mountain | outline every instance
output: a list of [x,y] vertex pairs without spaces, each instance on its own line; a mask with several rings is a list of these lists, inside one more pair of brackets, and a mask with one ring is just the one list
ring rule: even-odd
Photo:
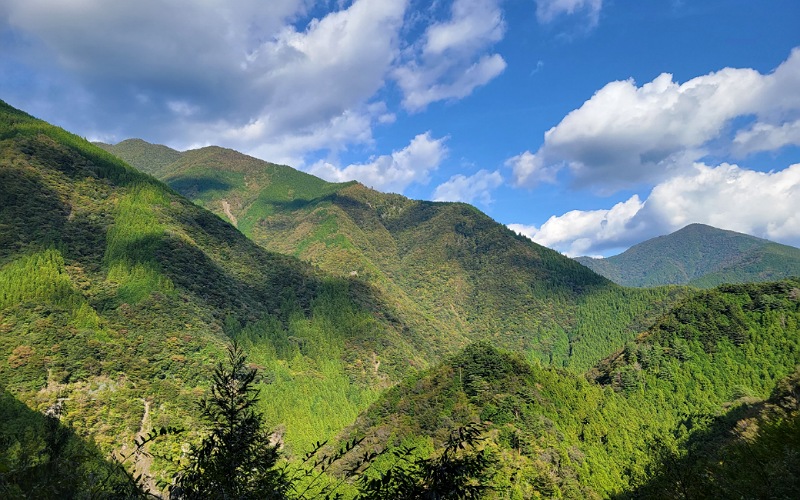
[[[726,497],[746,491],[758,496],[796,497],[800,344],[800,279],[724,286],[701,292],[688,288],[623,289],[571,260],[522,238],[466,204],[421,202],[375,192],[356,183],[332,184],[300,172],[216,147],[180,153],[138,141],[126,144],[170,182],[171,188],[90,143],[0,102],[0,414],[5,425],[0,432],[0,491],[7,491],[8,470],[30,472],[34,487],[61,480],[65,460],[81,461],[82,470],[101,470],[110,451],[131,452],[133,439],[163,426],[183,427],[185,433],[160,437],[133,465],[153,484],[171,481],[172,463],[197,436],[197,400],[209,387],[209,371],[230,339],[239,341],[262,374],[260,409],[289,457],[301,455],[316,439],[364,437],[354,451],[403,446],[421,456],[437,453],[454,427],[480,420],[497,495],[526,498],[540,495],[573,498],[695,496]],[[58,408],[64,432],[42,419],[41,412]],[[70,454],[44,456],[55,442],[70,442]],[[383,453],[374,467],[390,466],[393,453]],[[223,219],[238,223],[249,239]],[[46,474],[47,467],[60,467],[59,475]],[[173,189],[192,195],[196,205]]]
[[[291,237],[296,258],[257,246],[228,222],[187,199],[164,184],[84,140],[0,102],[0,387],[37,412],[63,401],[62,422],[82,438],[94,440],[102,452],[129,449],[134,438],[160,426],[196,429],[196,401],[209,385],[209,370],[231,338],[240,342],[264,375],[261,386],[266,395],[260,409],[291,456],[342,430],[387,387],[461,349],[474,339],[491,339],[526,356],[579,369],[603,357],[637,333],[686,292],[679,289],[638,291],[623,289],[562,256],[521,238],[468,205],[427,203],[371,191],[356,183],[332,184],[290,168],[270,165],[233,151],[213,147],[182,153],[134,142],[129,149],[171,177],[171,183],[227,217],[222,201],[228,201],[239,226],[267,248],[278,249]],[[153,460],[135,464],[155,481],[169,479],[171,460],[193,436],[192,431],[155,442]]]
[[427,341],[440,347],[436,355],[453,353],[471,341],[490,340],[497,345],[523,354],[529,358],[581,370],[586,369],[647,326],[685,291],[677,289],[629,290],[617,286],[567,258],[510,231],[469,204],[415,201],[396,194],[383,194],[354,182],[333,184],[285,166],[272,164],[224,148],[210,147],[183,152],[178,159],[166,164],[177,153],[139,140],[127,140],[113,146],[100,145],[145,172],[150,172],[190,199],[235,224],[247,236],[268,250],[293,255],[337,276],[350,277],[380,290]]
[[[38,412],[63,402],[62,422],[82,438],[93,439],[104,454],[131,446],[134,436],[162,426],[196,429],[196,401],[208,386],[211,368],[232,337],[240,342],[265,374],[261,387],[269,387],[270,399],[263,402],[264,412],[275,425],[284,424],[283,435],[287,451],[308,449],[310,443],[334,435],[372,401],[378,393],[418,367],[426,366],[440,347],[423,339],[379,290],[361,281],[333,276],[295,258],[263,250],[222,219],[190,202],[163,184],[82,139],[0,102],[0,388]],[[159,441],[152,471],[166,471],[170,463],[159,456],[180,456],[182,443],[195,439],[191,431]]]
[[575,260],[617,283],[625,286],[646,287],[674,284],[682,284],[708,288],[724,283],[739,283],[768,281],[793,276],[800,276],[800,249],[739,233],[700,224],[692,224],[671,234],[651,239],[636,245],[621,254],[603,259],[580,257]]
[[343,438],[366,436],[359,450],[414,446],[425,454],[442,446],[452,428],[478,421],[486,424],[485,445],[495,458],[495,484],[506,497],[547,496],[573,498],[672,498],[677,490],[689,498],[725,498],[750,492],[755,497],[795,498],[800,491],[795,472],[800,444],[800,371],[800,279],[769,283],[723,286],[686,299],[635,340],[591,370],[588,377],[528,361],[485,343],[476,343],[437,366],[408,379],[388,391],[355,421]]

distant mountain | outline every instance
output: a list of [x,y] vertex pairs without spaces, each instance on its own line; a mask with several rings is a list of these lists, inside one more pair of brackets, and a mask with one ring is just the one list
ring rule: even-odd
[[496,344],[542,361],[584,370],[643,329],[683,292],[679,290],[624,290],[565,257],[516,234],[468,204],[415,201],[399,195],[380,193],[357,183],[329,183],[286,166],[272,164],[227,149],[211,147],[180,153],[180,158],[165,166],[164,146],[150,145],[150,154],[144,141],[132,140],[104,147],[144,171],[152,172],[179,192],[235,224],[241,231],[266,249],[299,257],[334,275],[354,278],[380,290],[414,327],[413,332],[444,351],[454,352],[471,341],[490,339]]
[[724,230],[701,224],[692,224],[671,234],[651,239],[636,245],[621,254],[607,258],[578,257],[577,261],[613,281],[624,286],[647,287],[672,284],[684,284],[706,288],[725,283],[763,282],[794,276],[800,276],[800,249],[740,233]]

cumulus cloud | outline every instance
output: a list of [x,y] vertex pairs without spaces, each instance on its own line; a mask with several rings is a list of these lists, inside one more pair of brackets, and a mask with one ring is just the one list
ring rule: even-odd
[[536,0],[536,12],[537,18],[540,23],[547,23],[551,22],[556,18],[562,15],[570,15],[578,13],[585,13],[588,17],[590,21],[590,25],[594,26],[598,23],[600,11],[602,7],[602,0]]
[[[262,0],[150,0],[146,2],[109,2],[102,0],[6,0],[0,6],[0,28],[5,40],[0,46],[0,89],[8,101],[88,136],[113,141],[135,136],[166,143],[178,149],[216,143],[274,161],[289,161],[301,167],[307,159],[372,141],[373,127],[394,123],[395,113],[385,108],[391,92],[400,91],[404,108],[418,112],[432,102],[464,98],[502,73],[507,62],[490,48],[504,37],[505,26],[499,0],[453,0],[431,6],[431,17],[407,15],[409,0],[360,0],[325,3],[334,10],[317,15],[319,3],[308,0],[271,0],[267,8]],[[21,91],[20,81],[31,81]]]
[[637,195],[606,210],[572,211],[560,216],[553,216],[540,227],[513,224],[509,227],[548,247],[554,248],[571,256],[602,253],[609,249],[626,247],[641,240],[674,231],[692,223],[703,223],[717,227],[745,233],[793,245],[800,245],[800,163],[777,172],[758,172],[727,163],[713,167],[697,162],[689,171],[656,185],[643,203]]
[[410,58],[404,64],[393,71],[393,75],[403,93],[403,106],[410,111],[420,111],[432,102],[467,97],[478,87],[486,84],[503,72],[506,66],[505,60],[498,53],[490,53],[490,48],[504,37],[505,25],[498,0],[455,0],[452,5],[450,20],[431,24],[420,42],[409,49]]
[[357,180],[366,185],[379,190],[402,193],[405,188],[412,183],[426,183],[429,179],[429,173],[438,167],[447,154],[447,149],[445,145],[446,138],[433,138],[429,132],[418,135],[404,148],[389,155],[384,155],[373,158],[370,162],[361,164],[352,164],[342,168],[325,161],[316,162],[307,170],[312,174],[333,182],[341,182],[353,180]]
[[753,124],[750,128],[738,131],[733,140],[733,149],[734,153],[740,156],[756,152],[765,151],[773,151],[789,145],[800,145],[800,120],[786,123],[780,125],[776,125],[760,122]]
[[[579,108],[571,112],[557,125],[546,132],[542,146],[534,154],[529,151],[510,160],[516,185],[530,187],[539,182],[552,180],[558,171],[567,169],[575,187],[591,187],[601,192],[612,192],[623,188],[661,181],[669,176],[682,173],[686,167],[707,155],[710,143],[724,134],[735,118],[754,116],[771,132],[779,128],[794,140],[792,125],[784,131],[784,124],[795,122],[800,114],[800,49],[796,49],[773,73],[764,75],[754,70],[728,68],[692,79],[682,84],[673,81],[672,75],[666,73],[639,87],[632,80],[611,82],[602,88]],[[740,136],[740,151],[752,151],[770,145],[758,135],[759,130],[755,129]],[[775,144],[785,141],[776,133],[771,135]]]
[[453,176],[447,181],[437,186],[433,194],[434,201],[459,201],[469,203],[477,201],[485,205],[492,203],[491,192],[503,183],[503,178],[499,171],[490,172],[482,169],[469,177],[459,174]]
[[545,165],[540,156],[527,151],[505,161],[505,165],[513,169],[514,175],[514,182],[518,185],[533,185],[544,182],[551,183],[555,183],[557,174],[561,165]]
[[635,194],[627,201],[618,203],[610,209],[584,211],[574,210],[559,216],[553,216],[540,227],[518,224],[509,224],[509,228],[530,238],[541,245],[556,249],[570,256],[596,254],[606,249],[632,245],[641,235],[629,228],[630,220],[645,206]]
[[257,154],[256,146],[284,157],[300,157],[309,150],[371,140],[371,125],[391,121],[391,112],[374,113],[375,97],[400,53],[399,35],[408,1],[402,0],[357,0],[318,19],[308,19],[309,0],[272,0],[267,9],[261,0],[210,0],[202,2],[187,0],[154,0],[147,2],[106,2],[102,0],[67,2],[56,0],[8,0],[0,12],[0,22],[15,32],[19,51],[25,45],[30,56],[18,59],[40,78],[45,70],[63,87],[86,89],[91,98],[74,110],[65,105],[64,116],[82,116],[81,127],[92,116],[99,124],[97,134],[107,135],[116,124],[124,124],[123,134],[150,135],[179,148],[204,143],[218,143]]

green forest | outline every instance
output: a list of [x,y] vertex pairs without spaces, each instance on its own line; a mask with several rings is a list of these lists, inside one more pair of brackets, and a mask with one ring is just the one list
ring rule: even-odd
[[720,284],[707,290],[692,286],[622,287],[568,258],[516,234],[468,204],[417,201],[372,190],[356,183],[333,184],[292,169],[213,147],[183,153],[141,141],[99,146],[0,103],[0,497],[18,498],[795,498],[799,495],[800,279],[783,278],[761,283]]

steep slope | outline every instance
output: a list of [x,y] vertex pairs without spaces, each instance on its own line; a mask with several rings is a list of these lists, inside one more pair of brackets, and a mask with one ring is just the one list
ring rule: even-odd
[[[508,488],[499,497],[544,495],[574,498],[650,495],[656,498],[670,497],[683,487],[701,497],[729,497],[732,491],[781,491],[789,499],[799,492],[791,473],[799,447],[796,366],[800,363],[800,280],[788,280],[774,283],[725,286],[689,298],[666,315],[657,325],[598,366],[588,378],[550,367],[531,365],[513,354],[499,352],[487,344],[474,344],[432,369],[411,378],[386,393],[362,415],[343,437],[366,436],[363,447],[380,449],[386,446],[413,445],[427,451],[439,446],[452,428],[473,421],[485,421],[487,445],[498,459],[496,485]],[[760,462],[777,466],[766,473],[761,468],[742,473],[744,463],[754,467]],[[707,472],[713,471],[719,482],[709,482]],[[782,474],[790,474],[780,486],[774,484]],[[746,453],[758,453],[744,460]]]
[[[677,290],[624,290],[555,252],[519,236],[467,204],[414,201],[398,195],[380,193],[356,183],[333,184],[286,167],[263,162],[230,150],[212,147],[182,153],[181,158],[161,170],[161,178],[194,201],[231,220],[254,241],[268,249],[296,256],[338,276],[351,276],[378,289],[392,299],[402,317],[441,350],[437,354],[452,352],[472,340],[491,339],[495,344],[524,353],[529,358],[581,369],[587,368],[647,326],[683,291]],[[106,148],[146,170],[154,168],[149,164],[137,165],[135,157],[125,157],[126,149],[112,146]]]
[[800,493],[800,477],[797,472],[800,468],[800,368],[792,374],[779,382],[769,399],[764,401],[744,400],[729,412],[711,420],[707,427],[687,438],[678,449],[665,446],[660,448],[662,466],[655,470],[654,476],[624,497],[629,498],[673,498],[678,491],[683,498],[797,498]]
[[[264,251],[217,216],[191,203],[164,185],[78,137],[33,118],[0,102],[0,385],[32,408],[40,411],[63,399],[65,421],[80,435],[94,437],[105,452],[132,442],[133,435],[148,425],[193,427],[194,402],[208,384],[208,371],[230,337],[238,338],[251,352],[251,360],[262,366],[271,397],[263,403],[272,425],[284,425],[287,445],[301,449],[340,430],[386,386],[429,361],[414,330],[395,314],[395,308],[366,283],[331,276],[295,258]],[[180,453],[180,442],[192,438],[190,434],[161,442],[163,454]]]
[[677,491],[685,498],[796,498],[800,493],[800,484],[796,479],[800,446],[800,413],[798,409],[800,350],[800,279],[791,279],[773,283],[727,285],[705,292],[677,307],[646,334],[600,365],[598,379],[622,391],[635,406],[652,405],[660,418],[677,423],[671,432],[654,436],[651,440],[656,466],[632,494],[633,498],[655,498],[673,495]]
[[77,437],[74,432],[60,423],[57,416],[58,404],[51,408],[48,415],[33,411],[6,391],[0,388],[0,460],[0,496],[7,499],[28,498],[81,498],[91,491],[100,491],[100,483],[103,490],[122,498],[130,495],[130,485],[124,474],[111,463],[105,460],[104,455],[94,446]]
[[649,428],[652,415],[647,410],[630,405],[625,397],[571,372],[529,363],[513,354],[501,352],[485,343],[476,343],[432,369],[408,380],[390,390],[360,417],[344,437],[365,436],[357,455],[363,450],[413,446],[425,454],[440,447],[454,428],[472,422],[485,422],[485,443],[496,462],[494,484],[499,490],[498,498],[533,498],[537,497],[598,498],[620,493],[627,487],[632,467],[645,467],[649,457],[642,435]]
[[587,267],[621,285],[641,287],[674,284],[685,284],[708,288],[724,283],[738,283],[767,281],[800,275],[800,249],[772,242],[744,234],[700,224],[692,224],[669,235],[657,237],[634,246],[621,254],[603,259],[583,257],[575,259]]
[[800,361],[800,279],[793,278],[784,281],[754,284],[724,285],[701,293],[677,306],[634,342],[599,365],[598,380],[621,390],[661,398],[677,408],[681,400],[688,398],[696,402],[695,411],[710,411],[722,404],[744,396],[767,397],[775,386],[776,381],[791,374]]

